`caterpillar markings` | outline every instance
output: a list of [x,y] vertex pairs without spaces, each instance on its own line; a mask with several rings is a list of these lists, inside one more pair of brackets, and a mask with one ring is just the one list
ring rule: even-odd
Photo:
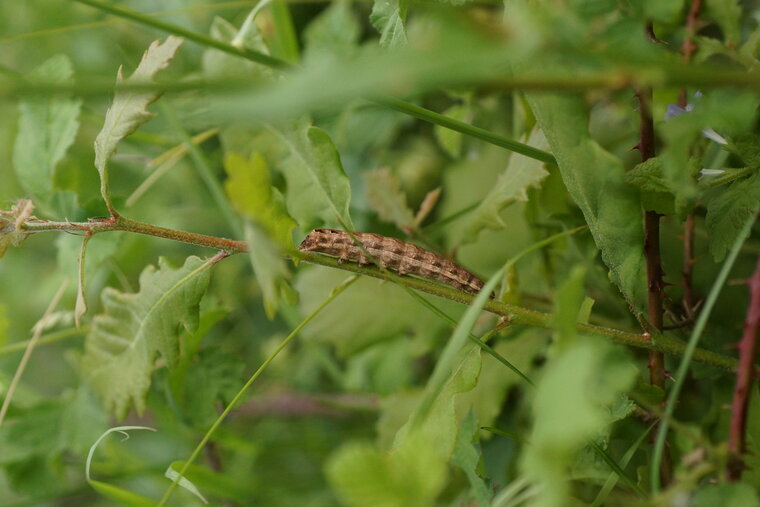
[[[483,287],[484,283],[477,277],[460,266],[438,254],[400,240],[372,233],[352,232],[355,239],[362,243],[367,252],[384,268],[395,271],[400,275],[413,275],[437,281],[471,293],[478,293]],[[305,252],[316,252],[338,257],[339,262],[354,262],[362,266],[374,263],[347,232],[331,229],[313,229],[299,246],[299,250]]]

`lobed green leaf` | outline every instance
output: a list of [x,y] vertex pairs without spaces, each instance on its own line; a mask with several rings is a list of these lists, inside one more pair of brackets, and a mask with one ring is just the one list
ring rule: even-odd
[[[162,93],[156,91],[117,91],[113,101],[106,114],[104,124],[95,141],[95,165],[100,175],[102,196],[110,211],[113,210],[108,183],[108,162],[115,152],[120,141],[135,131],[144,123],[151,119],[154,115],[148,111],[147,107],[158,99]],[[174,57],[184,39],[169,35],[163,45],[155,40],[144,54],[140,63],[132,75],[125,79],[120,66],[117,75],[117,84],[148,84],[153,82],[156,74],[166,68]]]
[[756,173],[748,177],[734,182],[723,192],[709,200],[707,207],[706,225],[709,233],[709,249],[717,263],[722,261],[740,233],[749,218],[757,212],[760,201],[760,173]]
[[107,409],[121,419],[133,403],[139,414],[143,411],[156,356],[160,355],[171,368],[177,362],[179,337],[183,329],[191,332],[197,327],[199,303],[209,283],[212,260],[205,261],[197,257],[188,257],[182,268],[173,268],[164,258],[159,259],[159,268],[148,266],[140,276],[140,290],[136,293],[123,293],[108,287],[102,294],[103,312],[93,319],[92,328],[86,339],[82,368],[94,391],[99,395]]
[[628,302],[632,309],[641,310],[646,302],[645,270],[643,252],[642,215],[637,196],[625,186],[622,162],[603,149],[588,133],[588,112],[580,98],[553,94],[536,94],[530,93],[528,100],[555,156],[567,190],[582,212],[614,282]]

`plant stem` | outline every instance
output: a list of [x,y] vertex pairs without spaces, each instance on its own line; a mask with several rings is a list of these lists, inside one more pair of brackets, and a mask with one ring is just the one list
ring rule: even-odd
[[[644,254],[646,259],[647,281],[647,319],[649,323],[658,333],[662,332],[663,324],[663,303],[662,299],[663,289],[663,276],[660,247],[660,216],[656,211],[646,210],[644,224]],[[640,90],[635,93],[639,104],[640,126],[640,137],[638,146],[642,162],[655,157],[654,125],[651,111],[652,89]],[[650,384],[664,391],[666,374],[664,363],[665,361],[663,352],[649,350],[649,360]],[[672,465],[666,448],[660,472],[660,479],[663,484],[670,484],[672,477]],[[654,429],[652,435],[653,442],[660,428],[659,426]]]
[[760,327],[760,256],[758,256],[756,270],[748,282],[750,290],[750,300],[744,325],[743,335],[738,347],[739,351],[739,363],[732,405],[732,412],[728,444],[731,455],[728,470],[729,480],[736,482],[740,480],[744,467],[742,456],[746,451],[746,440],[745,440],[749,402],[749,397],[756,370],[754,362],[757,352],[757,340]]
[[274,68],[286,68],[290,65],[281,60],[262,53],[241,47],[232,46],[206,35],[186,29],[178,25],[167,23],[145,14],[118,6],[113,3],[109,3],[98,0],[73,0],[79,3],[91,6],[119,17],[132,20],[144,25],[150,26],[194,41],[206,46],[210,47]]
[[[74,327],[51,333],[41,336],[37,341],[36,345],[39,346],[54,343],[78,336],[83,336],[89,333],[90,329],[88,326],[83,326],[79,328]],[[0,348],[0,356],[7,355],[22,351],[27,347],[31,340],[26,340],[13,343],[9,345]]]
[[[39,220],[31,220],[24,223],[23,230],[32,233],[55,231],[75,233],[121,231],[138,233],[212,248],[232,254],[248,252],[250,246],[244,242],[175,230],[140,222],[120,216],[100,221],[78,222],[51,222]],[[351,263],[339,263],[338,259],[320,254],[292,250],[284,253],[291,258],[393,282],[409,288],[468,305],[473,301],[474,295],[429,280],[385,273],[374,266],[361,266]],[[685,345],[679,341],[656,332],[650,336],[589,324],[578,324],[578,330],[585,333],[604,337],[621,344],[665,353],[678,356],[684,353]],[[551,315],[490,299],[485,306],[485,310],[497,315],[509,317],[509,324],[543,328],[551,328]],[[737,366],[736,359],[697,348],[694,353],[694,360],[734,372]]]
[[83,222],[55,222],[40,220],[30,220],[24,223],[23,230],[32,233],[52,231],[58,231],[74,233],[87,233],[94,234],[112,231],[123,231],[158,237],[196,245],[205,246],[232,253],[248,252],[248,243],[240,241],[171,229],[141,222],[120,215],[108,219]]
[[533,159],[556,165],[556,160],[554,156],[547,152],[501,136],[489,131],[446,116],[402,100],[390,96],[386,96],[376,100],[376,102],[419,119],[462,133],[489,143],[526,156]]

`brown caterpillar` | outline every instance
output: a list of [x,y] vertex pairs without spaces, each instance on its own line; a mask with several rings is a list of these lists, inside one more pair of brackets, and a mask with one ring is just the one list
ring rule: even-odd
[[[362,243],[367,252],[382,266],[401,275],[409,274],[437,281],[471,293],[478,293],[485,285],[479,278],[455,263],[437,254],[401,240],[372,233],[352,232],[353,236]],[[321,253],[337,257],[339,262],[356,262],[361,266],[372,264],[372,261],[356,243],[347,232],[331,229],[313,229],[298,247],[300,251]]]

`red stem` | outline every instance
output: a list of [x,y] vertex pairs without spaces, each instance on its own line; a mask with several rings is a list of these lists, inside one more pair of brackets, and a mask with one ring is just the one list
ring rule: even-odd
[[[686,36],[681,47],[681,52],[683,56],[684,62],[689,63],[697,47],[693,41],[693,38],[696,33],[699,13],[701,8],[702,0],[693,0],[687,16],[686,27]],[[685,108],[688,103],[686,89],[682,87],[679,93],[679,106]]]
[[739,354],[739,363],[732,405],[732,414],[729,433],[729,450],[732,456],[728,471],[730,481],[739,481],[744,467],[740,456],[746,452],[746,442],[745,438],[749,403],[749,395],[756,372],[753,362],[757,352],[758,329],[760,328],[760,255],[755,272],[748,281],[750,292],[750,300],[745,321],[742,338],[738,346]]
[[[663,276],[660,248],[660,215],[653,211],[646,211],[644,225],[644,252],[646,260],[647,274],[647,292],[648,296],[647,319],[658,333],[662,330],[663,324],[662,282]],[[643,90],[639,89],[636,93],[639,105],[640,123],[640,135],[638,147],[643,162],[655,156],[655,146],[654,125],[650,107],[652,96],[651,89]],[[666,373],[664,365],[664,354],[654,351],[649,351],[650,384],[664,390]],[[661,483],[666,485],[671,482],[672,474],[672,465],[666,448],[661,462],[660,477]],[[652,438],[656,438],[657,428],[652,434]]]

